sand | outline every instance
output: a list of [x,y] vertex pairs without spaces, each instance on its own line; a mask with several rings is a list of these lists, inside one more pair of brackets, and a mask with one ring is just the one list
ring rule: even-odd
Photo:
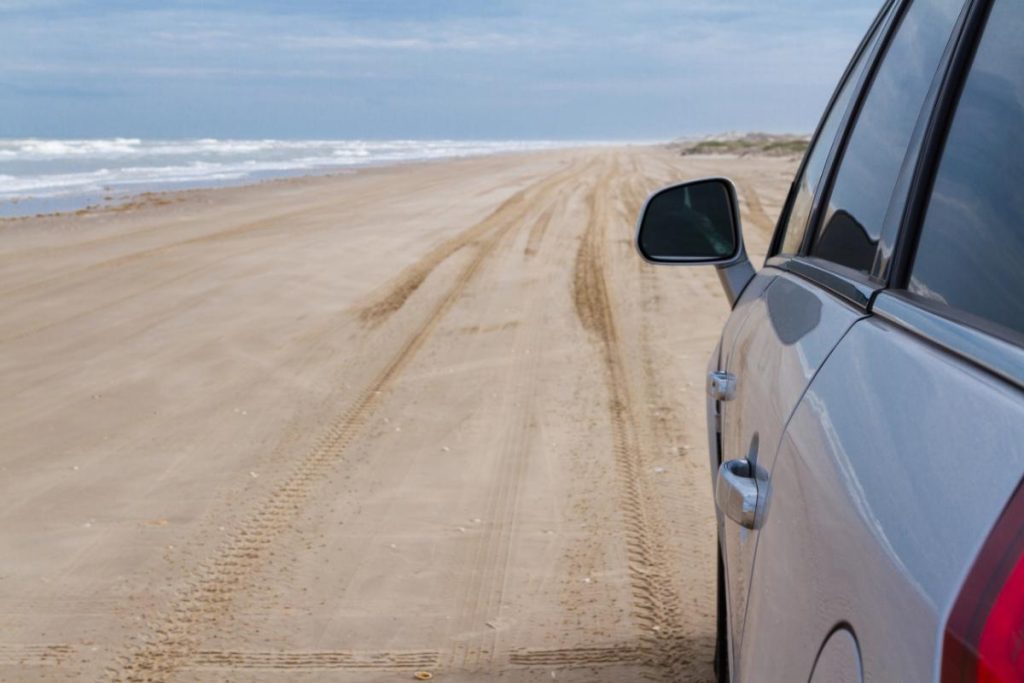
[[422,670],[440,681],[709,681],[714,637],[714,527],[704,420],[704,369],[728,310],[713,268],[656,268],[642,264],[632,246],[634,215],[648,192],[671,181],[725,173],[739,182],[749,250],[759,265],[795,166],[793,159],[687,157],[654,146],[531,153],[373,169],[347,175],[166,195],[119,210],[0,222],[0,681],[406,681]]

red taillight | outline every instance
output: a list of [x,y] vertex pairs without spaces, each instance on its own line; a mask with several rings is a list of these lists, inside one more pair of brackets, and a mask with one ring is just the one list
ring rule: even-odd
[[942,665],[942,683],[1013,683],[1024,681],[1024,485],[1017,490],[981,550],[956,601],[945,630]]

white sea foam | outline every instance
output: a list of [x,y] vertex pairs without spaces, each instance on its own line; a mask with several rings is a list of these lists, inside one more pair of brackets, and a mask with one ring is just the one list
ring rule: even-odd
[[66,200],[94,198],[98,195],[121,195],[146,189],[167,189],[243,182],[276,176],[325,172],[351,166],[449,158],[515,151],[526,151],[605,143],[544,141],[366,140],[229,140],[209,139],[169,140],[144,140],[136,138],[113,138],[109,139],[0,139],[0,204],[36,199],[60,198]]

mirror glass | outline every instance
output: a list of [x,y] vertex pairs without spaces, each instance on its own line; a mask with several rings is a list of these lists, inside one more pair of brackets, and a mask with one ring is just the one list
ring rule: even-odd
[[659,262],[698,262],[709,263],[727,261],[736,255],[739,247],[734,217],[733,193],[723,180],[714,179],[693,182],[668,188],[654,195],[649,201],[642,219],[638,237],[640,252],[649,260]]

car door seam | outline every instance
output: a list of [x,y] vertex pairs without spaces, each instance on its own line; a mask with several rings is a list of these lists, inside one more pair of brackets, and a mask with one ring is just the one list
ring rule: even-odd
[[[874,316],[868,313],[853,320],[815,369],[784,422],[775,450],[776,456],[772,463],[772,470],[768,473],[767,480],[770,484],[773,474],[779,463],[778,453],[787,434],[789,426],[795,414],[818,375],[828,362],[834,353],[857,324]],[[756,536],[750,564],[750,574],[747,578],[748,582],[751,580],[757,564],[757,559],[763,534],[759,532]],[[740,651],[746,637],[748,612],[752,593],[748,591],[745,598],[742,621],[743,627],[740,637]]]

